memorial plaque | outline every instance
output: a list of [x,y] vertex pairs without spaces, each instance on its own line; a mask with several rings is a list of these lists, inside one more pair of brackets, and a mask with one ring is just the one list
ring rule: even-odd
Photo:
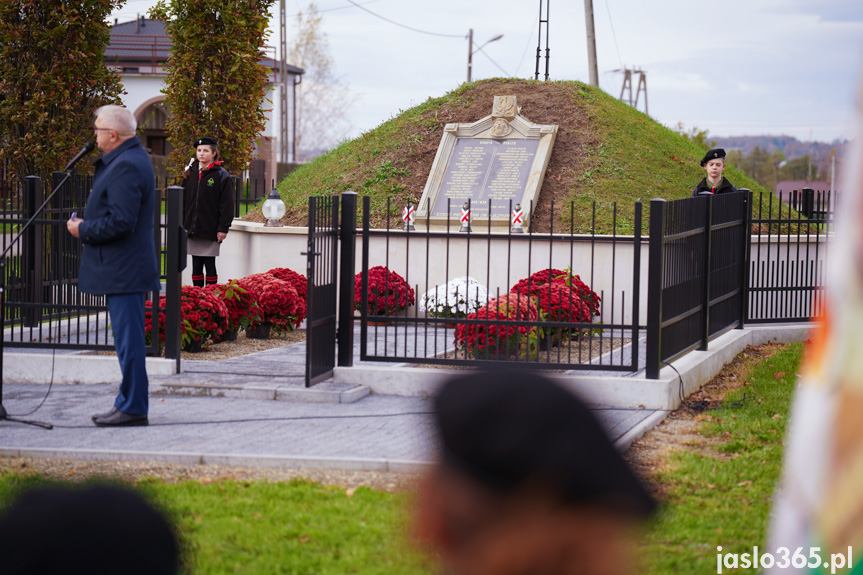
[[557,125],[538,125],[517,114],[518,109],[515,96],[495,96],[492,114],[476,122],[468,124],[447,124],[417,211],[417,223],[432,227],[443,227],[458,223],[462,206],[469,201],[471,206],[471,219],[476,222],[485,221],[501,229],[509,229],[511,207],[520,204],[525,210],[525,224],[529,225],[529,206],[536,203],[557,131]]
[[[470,201],[473,218],[509,219],[511,208],[521,202],[538,146],[539,140],[515,139],[504,140],[486,139],[465,139],[457,141],[449,161],[442,186],[429,216],[437,218],[458,217],[460,209],[466,201]],[[449,213],[446,205],[449,199]]]

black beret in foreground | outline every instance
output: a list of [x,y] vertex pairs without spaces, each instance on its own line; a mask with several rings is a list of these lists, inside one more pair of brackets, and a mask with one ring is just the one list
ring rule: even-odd
[[202,137],[195,140],[195,147],[202,145],[206,145],[217,146],[217,141],[215,138],[207,137]]
[[701,161],[700,166],[704,167],[707,162],[711,160],[718,159],[723,159],[726,157],[726,153],[724,149],[720,148],[709,150]]
[[171,524],[163,515],[138,493],[110,485],[97,485],[81,487],[44,486],[26,492],[0,514],[0,554],[3,558],[3,575],[42,573],[86,573],[93,575],[120,573],[127,575],[173,575],[180,572],[180,547]]
[[538,374],[513,371],[479,372],[453,378],[444,385],[435,400],[436,416],[440,435],[443,464],[460,471],[490,489],[505,493],[516,491],[530,481],[541,481],[568,504],[594,504],[639,517],[646,517],[655,510],[655,502],[616,450],[595,417],[582,401],[561,386]]

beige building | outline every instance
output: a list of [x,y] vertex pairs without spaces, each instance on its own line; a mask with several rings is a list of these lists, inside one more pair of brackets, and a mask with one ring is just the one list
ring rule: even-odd
[[[165,68],[172,42],[162,22],[140,17],[133,22],[116,23],[112,26],[110,43],[105,52],[105,64],[119,72],[126,93],[122,97],[124,105],[134,113],[138,123],[143,145],[151,151],[157,171],[164,162],[163,158],[171,151],[172,146],[166,135],[165,126],[169,111],[164,102],[165,96],[161,91],[165,86],[166,72]],[[282,75],[273,47],[264,47],[266,55],[260,62],[268,69],[269,81],[266,108],[267,124],[258,144],[257,159],[252,163],[249,176],[251,180],[261,180],[262,190],[268,190],[271,183],[277,179],[278,163],[295,163],[297,158],[296,147],[296,85],[300,83],[304,69],[286,64]]]

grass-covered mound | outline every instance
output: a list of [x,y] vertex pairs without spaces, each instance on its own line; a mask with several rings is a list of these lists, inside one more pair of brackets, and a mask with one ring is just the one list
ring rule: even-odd
[[[352,190],[371,197],[373,227],[386,226],[386,198],[392,198],[391,225],[399,223],[400,211],[407,199],[419,201],[446,123],[472,123],[490,114],[494,95],[516,95],[521,115],[538,124],[558,124],[559,130],[535,211],[534,231],[548,231],[552,222],[551,207],[554,201],[554,231],[569,231],[572,218],[575,232],[589,232],[592,217],[591,202],[596,201],[597,232],[611,232],[613,203],[618,202],[618,233],[632,232],[633,202],[644,201],[644,232],[647,228],[648,201],[653,198],[677,199],[687,197],[705,172],[699,165],[705,149],[599,89],[577,82],[544,82],[515,79],[491,79],[462,85],[458,89],[408,110],[354,140],[346,142],[292,173],[277,186],[288,208],[284,224],[306,226],[308,196]],[[763,190],[755,181],[729,166],[726,175],[737,187]],[[259,207],[246,218],[263,221]],[[571,219],[570,202],[575,205]]]

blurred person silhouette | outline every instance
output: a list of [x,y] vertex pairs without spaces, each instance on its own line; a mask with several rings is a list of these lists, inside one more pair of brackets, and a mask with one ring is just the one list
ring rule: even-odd
[[863,224],[863,86],[861,82],[856,99],[856,137],[851,145],[829,218],[835,218],[835,232],[831,223],[821,224],[818,232],[822,241],[829,240],[829,257],[825,263],[824,292],[814,292],[811,311],[823,310],[823,318],[813,326],[801,366],[799,384],[795,390],[789,417],[782,476],[771,515],[767,550],[779,557],[784,547],[791,555],[800,549],[806,560],[782,569],[777,563],[765,573],[863,573],[863,402]]
[[172,526],[145,498],[130,489],[101,484],[84,487],[51,486],[34,488],[23,493],[0,516],[0,571],[5,575],[29,575],[86,573],[90,575],[174,575],[180,571],[180,546]]
[[574,394],[539,374],[508,371],[471,374],[450,379],[434,399],[440,447],[439,460],[421,483],[415,516],[416,537],[440,557],[446,573],[461,575],[543,575],[547,574],[614,575],[637,572],[633,542],[640,523],[655,511],[655,501],[619,454],[592,413]]

